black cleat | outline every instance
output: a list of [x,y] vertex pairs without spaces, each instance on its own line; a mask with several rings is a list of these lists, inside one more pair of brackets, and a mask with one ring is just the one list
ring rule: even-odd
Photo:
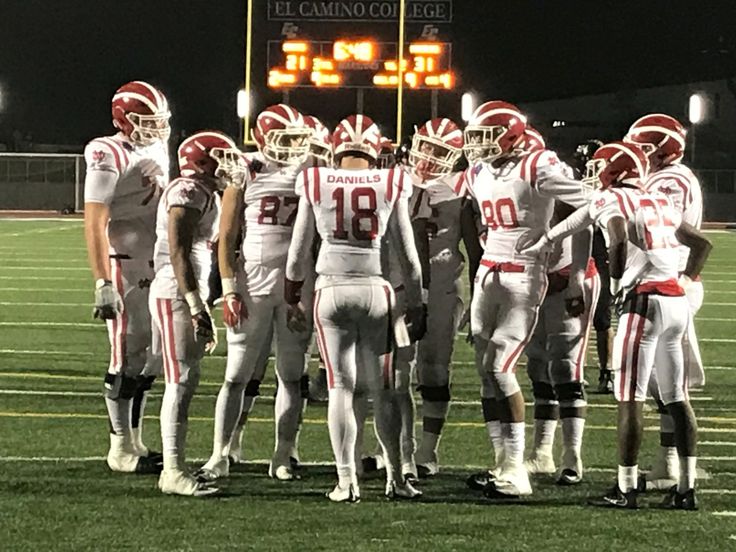
[[163,463],[163,456],[161,452],[153,451],[154,450],[149,450],[148,454],[146,456],[147,459],[153,462],[159,463]]
[[610,489],[608,493],[599,499],[592,499],[587,502],[591,505],[598,507],[627,509],[638,509],[638,503],[637,501],[638,491],[634,489],[628,492],[621,491],[617,483],[615,486]]
[[379,472],[379,468],[377,462],[376,457],[372,456],[368,456],[361,459],[363,471],[364,474]]
[[479,472],[472,474],[466,479],[466,483],[469,488],[473,490],[483,491],[495,478],[494,474],[490,470],[486,470],[488,471]]
[[135,474],[148,475],[157,475],[161,473],[163,467],[162,456],[159,461],[152,460],[149,456],[143,457],[142,455],[138,460],[135,470]]
[[292,456],[289,457],[289,462],[292,469],[293,470],[298,471],[296,470],[301,470],[302,467],[300,461],[296,458]]
[[613,383],[610,372],[606,371],[601,373],[596,391],[597,394],[613,394]]
[[690,489],[684,493],[679,493],[677,490],[677,486],[673,486],[668,492],[664,500],[661,505],[662,508],[667,509],[672,509],[694,511],[698,510],[698,502],[696,498],[694,489]]

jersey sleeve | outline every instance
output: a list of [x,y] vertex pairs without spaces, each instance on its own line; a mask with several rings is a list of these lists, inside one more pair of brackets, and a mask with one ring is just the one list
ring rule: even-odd
[[555,198],[576,208],[583,206],[588,202],[587,197],[581,182],[567,175],[563,164],[553,151],[544,151],[533,161],[530,170],[530,179],[532,184],[542,196]]
[[180,179],[175,181],[166,191],[166,202],[167,210],[173,207],[181,207],[195,209],[200,212],[203,212],[210,200],[209,195],[195,183],[189,180]]
[[692,201],[692,195],[690,192],[690,182],[682,175],[678,175],[663,173],[659,174],[655,173],[647,184],[647,191],[654,193],[660,193],[666,195],[670,200],[676,209],[683,213],[687,209]]
[[109,206],[112,202],[118,179],[123,169],[122,165],[123,160],[120,152],[116,150],[115,146],[101,140],[93,140],[85,147],[84,154],[86,169],[84,196],[84,201],[88,203],[101,203]]
[[429,201],[430,199],[429,194],[425,189],[419,188],[414,188],[413,192],[409,201],[409,211],[412,220],[425,219],[431,218],[432,212]]
[[467,168],[463,171],[456,174],[452,179],[448,180],[450,186],[456,196],[461,198],[474,197],[473,186],[475,179],[482,168],[481,163],[475,163]]
[[625,213],[622,211],[619,199],[615,194],[608,190],[594,192],[590,202],[589,211],[590,216],[601,229],[606,229],[609,221],[615,217],[619,217],[626,218]]

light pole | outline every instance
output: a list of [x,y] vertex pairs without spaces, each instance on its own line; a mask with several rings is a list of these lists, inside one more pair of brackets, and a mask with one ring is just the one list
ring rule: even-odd
[[703,121],[705,113],[705,98],[700,94],[695,93],[690,96],[688,106],[688,119],[692,126],[691,131],[690,158],[690,164],[695,165],[696,128],[696,126]]
[[475,99],[472,93],[467,92],[462,95],[461,100],[461,116],[463,120],[467,123],[471,118],[475,108]]
[[239,144],[244,144],[248,137],[244,135],[246,123],[250,110],[250,99],[248,94],[245,89],[240,89],[237,94],[237,115],[239,119]]

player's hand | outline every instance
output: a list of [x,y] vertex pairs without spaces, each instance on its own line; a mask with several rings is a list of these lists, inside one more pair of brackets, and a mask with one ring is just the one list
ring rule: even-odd
[[289,330],[295,333],[300,333],[307,330],[307,320],[305,310],[301,302],[293,304],[287,305],[287,326]]
[[467,326],[467,334],[465,340],[468,344],[473,345],[474,343],[474,339],[472,334],[471,313],[471,309],[468,305],[464,310],[458,323],[458,331],[463,331]]
[[693,281],[690,277],[684,274],[683,274],[679,276],[678,281],[678,285],[682,288],[685,293],[688,289],[691,285]]
[[585,310],[584,291],[581,285],[576,280],[576,278],[571,277],[565,290],[565,305],[567,314],[572,317],[577,317],[582,315]]
[[122,299],[117,291],[110,281],[105,280],[99,282],[95,290],[95,303],[93,311],[93,317],[97,319],[107,320],[111,319],[115,319],[122,310]]
[[223,319],[226,326],[232,328],[239,328],[242,320],[247,319],[248,315],[247,309],[241,295],[237,293],[229,293],[223,299]]
[[517,253],[536,257],[541,255],[551,250],[552,243],[546,238],[546,231],[542,228],[533,229],[520,237],[516,244],[516,249]]
[[612,294],[611,304],[615,312],[619,318],[623,315],[625,299],[624,290],[620,289]]
[[423,303],[421,306],[408,308],[405,317],[409,336],[411,343],[416,342],[422,339],[426,333],[427,329],[427,320],[428,312],[427,305]]
[[205,346],[204,349],[206,353],[211,354],[217,346],[217,339],[216,328],[210,314],[207,310],[202,310],[192,316],[192,322],[194,327],[195,339],[199,342],[204,342]]

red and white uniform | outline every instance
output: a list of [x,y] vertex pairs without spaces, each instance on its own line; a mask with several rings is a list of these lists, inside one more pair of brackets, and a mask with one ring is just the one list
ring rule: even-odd
[[180,177],[172,181],[165,189],[158,205],[154,262],[155,277],[151,286],[149,305],[154,327],[153,338],[154,353],[162,356],[166,382],[180,384],[190,383],[196,386],[199,373],[199,362],[204,353],[205,342],[196,342],[189,306],[178,286],[170,256],[169,243],[169,213],[171,208],[178,207],[197,210],[199,217],[189,257],[197,282],[199,293],[204,303],[208,296],[208,281],[211,265],[211,246],[217,240],[220,212],[220,198],[210,188],[195,178]]
[[[316,267],[317,277],[314,305],[314,316],[318,344],[327,369],[329,388],[345,386],[354,389],[359,366],[362,378],[372,387],[379,385],[382,377],[385,384],[392,384],[391,357],[391,312],[394,301],[392,286],[383,278],[381,242],[395,217],[402,216],[408,224],[408,177],[399,169],[342,170],[338,169],[314,168],[305,170],[297,180],[296,192],[302,197],[299,209],[306,208],[306,213],[299,213],[295,236],[289,251],[287,278],[297,281],[304,280],[304,260],[311,244],[305,237],[314,226],[322,239]],[[399,249],[414,248],[413,237],[410,231],[398,236],[402,243],[391,243]],[[415,252],[416,280],[407,286],[407,291],[417,294],[419,290],[419,271]]]
[[[666,166],[650,175],[645,184],[646,189],[651,192],[660,192],[668,197],[676,209],[680,211],[683,221],[699,229],[701,228],[703,208],[702,191],[698,180],[690,168],[680,163]],[[702,305],[704,297],[703,283],[699,278],[687,287],[686,294],[690,309],[691,318],[683,343],[683,350],[685,357],[685,362],[690,386],[697,387],[703,386],[705,382],[705,376],[694,323],[694,318]],[[679,245],[680,257],[678,269],[683,272],[686,266],[689,253],[689,249],[683,245]]]
[[86,174],[85,183],[85,203],[103,203],[110,208],[110,219],[107,230],[111,268],[111,279],[123,301],[123,307],[116,319],[107,321],[111,350],[110,373],[134,376],[141,374],[147,362],[147,354],[151,341],[151,323],[148,308],[148,287],[154,275],[151,263],[153,257],[157,200],[163,183],[168,182],[169,162],[165,145],[159,142],[145,147],[134,146],[121,132],[113,136],[92,139],[85,149]]
[[552,151],[540,150],[514,158],[496,167],[490,163],[478,162],[469,167],[457,181],[454,187],[456,194],[472,196],[477,203],[481,218],[487,228],[483,257],[475,278],[476,284],[471,306],[471,324],[482,359],[478,366],[482,382],[482,397],[489,398],[494,396],[492,378],[498,379],[505,396],[510,396],[520,390],[514,374],[517,362],[529,340],[536,325],[539,307],[545,295],[547,286],[546,263],[533,255],[516,252],[516,242],[529,231],[548,227],[553,213],[554,200],[558,199],[577,207],[586,203],[581,184],[564,176],[562,163]]
[[614,342],[612,366],[615,371],[615,395],[618,401],[644,401],[653,369],[656,364],[659,395],[665,404],[684,400],[686,396],[686,382],[681,342],[688,324],[689,315],[687,300],[682,289],[678,284],[679,246],[675,233],[681,222],[681,215],[665,195],[631,187],[615,187],[595,193],[590,204],[590,217],[604,228],[612,217],[624,215],[629,237],[626,265],[621,285],[628,294]]
[[[244,232],[241,257],[244,261],[236,277],[238,291],[243,297],[248,315],[239,328],[227,328],[227,339],[233,353],[228,355],[226,381],[262,380],[266,366],[260,361],[262,351],[270,349],[272,337],[275,337],[276,371],[283,381],[299,381],[307,367],[311,330],[300,333],[291,332],[286,326],[286,304],[284,300],[284,278],[287,256],[300,199],[295,190],[295,182],[301,169],[293,166],[280,166],[268,161],[260,153],[250,156],[261,164],[261,169],[246,186],[244,193]],[[303,296],[307,302],[311,297],[308,285]]]

